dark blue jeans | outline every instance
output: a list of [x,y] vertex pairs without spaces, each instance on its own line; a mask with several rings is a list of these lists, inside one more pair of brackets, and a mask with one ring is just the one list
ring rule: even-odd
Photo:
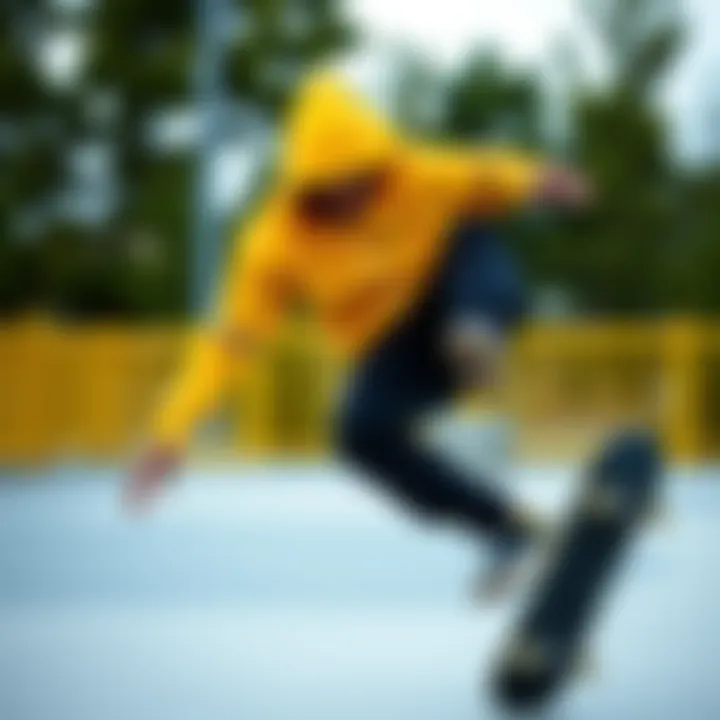
[[344,455],[388,490],[426,516],[451,518],[484,532],[502,532],[510,515],[508,501],[480,479],[468,477],[428,449],[413,433],[420,415],[452,398],[455,388],[454,378],[443,352],[443,333],[454,320],[476,316],[493,322],[503,331],[510,332],[522,319],[525,307],[524,289],[514,261],[507,248],[489,231],[473,224],[462,224],[453,234],[452,243],[429,291],[406,319],[397,326],[361,361],[351,382],[340,419],[340,448]]

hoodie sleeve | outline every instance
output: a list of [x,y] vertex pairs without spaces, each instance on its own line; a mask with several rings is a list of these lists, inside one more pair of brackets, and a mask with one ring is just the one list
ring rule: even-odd
[[238,238],[214,315],[210,323],[192,335],[183,365],[160,406],[152,427],[152,440],[161,444],[180,447],[186,444],[196,424],[214,409],[232,377],[241,376],[259,349],[272,333],[283,310],[289,293],[288,269],[278,252],[278,234],[267,217],[260,217]]
[[430,161],[433,166],[433,174],[456,195],[461,211],[486,215],[496,215],[515,210],[531,200],[537,189],[544,163],[524,153],[505,148],[481,147],[469,147],[465,149],[450,149],[433,153]]

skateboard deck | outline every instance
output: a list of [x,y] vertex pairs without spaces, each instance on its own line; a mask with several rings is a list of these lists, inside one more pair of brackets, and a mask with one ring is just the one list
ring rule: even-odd
[[577,668],[579,657],[585,649],[586,637],[598,603],[609,589],[610,581],[622,558],[655,501],[661,474],[660,456],[656,442],[650,435],[637,432],[623,432],[610,439],[588,471],[586,480],[553,549],[501,654],[492,683],[496,697],[504,706],[520,708],[541,705],[560,691]]

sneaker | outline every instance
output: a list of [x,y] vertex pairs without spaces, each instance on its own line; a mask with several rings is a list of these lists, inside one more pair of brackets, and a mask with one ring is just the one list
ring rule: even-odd
[[538,546],[542,544],[541,540],[547,535],[545,526],[535,519],[523,518],[515,531],[495,536],[490,540],[490,559],[474,588],[473,596],[486,602],[496,600],[506,596],[510,590],[516,586],[525,575],[529,562]]

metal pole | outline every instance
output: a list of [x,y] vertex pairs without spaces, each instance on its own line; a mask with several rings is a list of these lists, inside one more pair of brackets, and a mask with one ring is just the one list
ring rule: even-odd
[[215,199],[216,174],[217,161],[223,145],[222,130],[222,118],[225,101],[223,82],[223,66],[225,53],[226,25],[228,18],[227,0],[197,0],[197,29],[198,37],[195,91],[199,128],[197,152],[197,176],[195,192],[194,217],[190,273],[192,311],[199,316],[206,311],[211,300],[222,248],[222,220]]

